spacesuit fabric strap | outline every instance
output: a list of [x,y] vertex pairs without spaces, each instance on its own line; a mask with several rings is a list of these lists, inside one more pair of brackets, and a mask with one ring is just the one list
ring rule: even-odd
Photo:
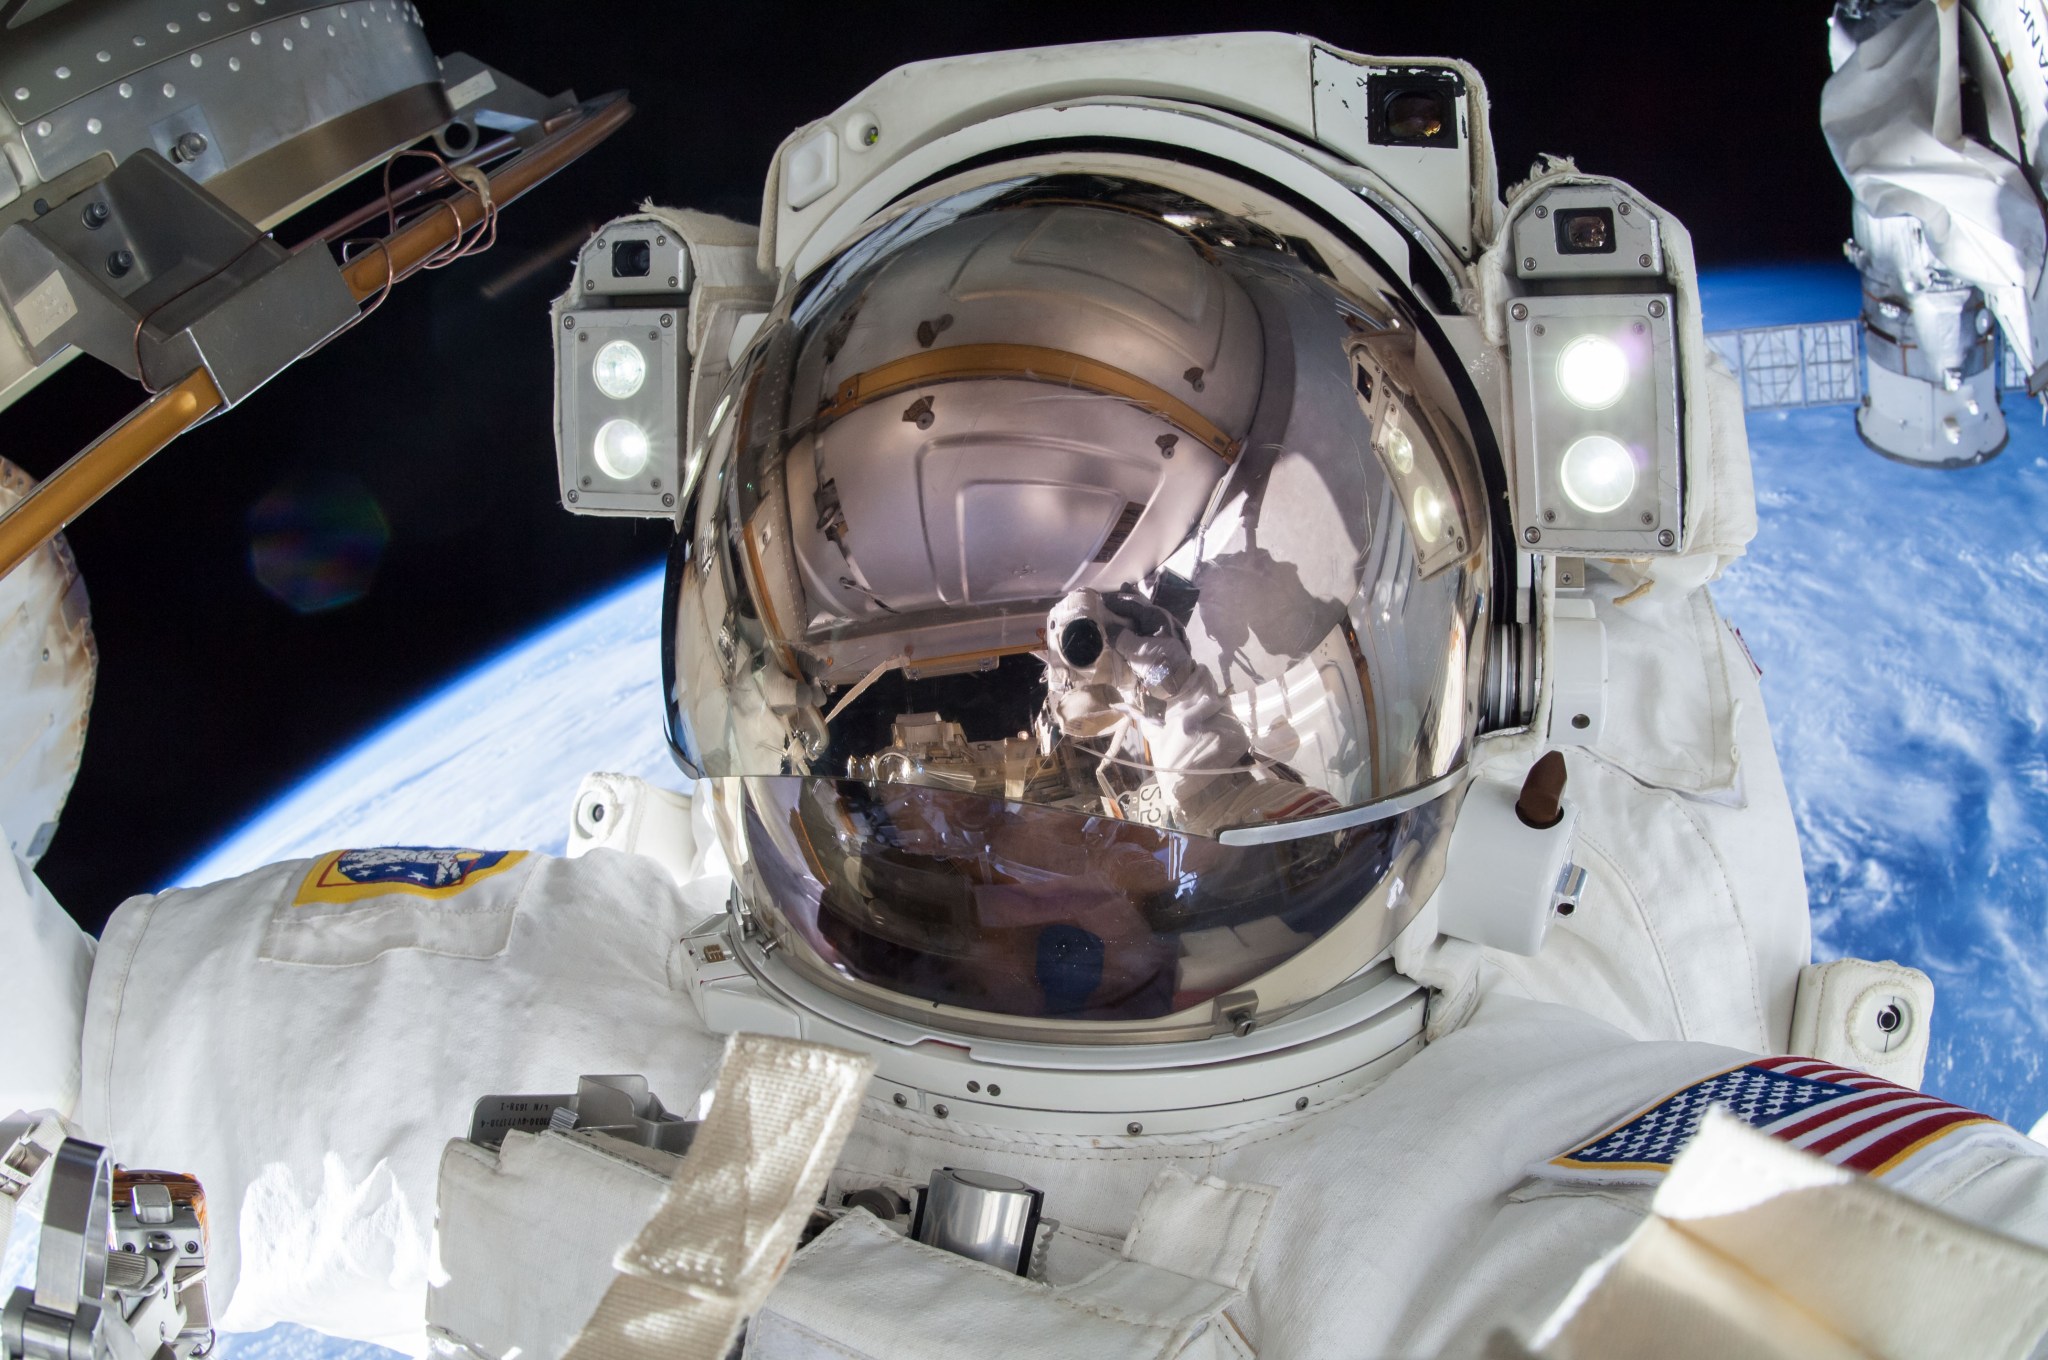
[[1155,1177],[1142,1199],[1122,1251],[1126,1259],[1235,1289],[1248,1289],[1257,1251],[1278,1191],[1274,1186],[1229,1183],[1214,1177],[1196,1178],[1180,1168],[1168,1168]]
[[785,1267],[856,1116],[874,1061],[866,1055],[787,1039],[741,1033],[729,1039],[709,1114],[655,1214],[617,1260],[619,1274],[566,1354],[576,1360],[724,1360],[743,1321],[759,1308]]
[[1770,1137],[1717,1110],[1710,1114],[1654,1198],[1652,1216],[1620,1247],[1593,1266],[1534,1339],[1535,1353],[1558,1360],[1648,1353],[1683,1360],[1730,1357],[2027,1357],[2048,1330],[2048,1250],[1964,1221]]

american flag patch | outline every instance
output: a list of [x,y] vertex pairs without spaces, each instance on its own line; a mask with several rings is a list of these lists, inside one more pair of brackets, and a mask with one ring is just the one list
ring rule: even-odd
[[1593,1138],[1531,1169],[1533,1174],[1552,1180],[1647,1184],[1657,1182],[1698,1129],[1709,1107],[1718,1105],[1756,1129],[1842,1167],[1875,1176],[1894,1175],[1986,1135],[2010,1142],[2016,1149],[2033,1147],[2015,1131],[1990,1117],[1864,1073],[1803,1057],[1769,1057],[1719,1072],[1667,1096]]

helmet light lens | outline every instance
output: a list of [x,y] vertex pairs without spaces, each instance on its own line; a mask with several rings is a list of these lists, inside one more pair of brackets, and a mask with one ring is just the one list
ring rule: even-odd
[[592,364],[592,376],[597,387],[607,397],[621,400],[632,397],[640,390],[646,377],[647,365],[642,351],[630,341],[614,340],[601,346]]
[[1602,514],[1614,511],[1628,503],[1635,491],[1638,475],[1635,459],[1628,448],[1615,438],[1601,434],[1589,434],[1578,439],[1567,448],[1559,464],[1559,481],[1566,497],[1578,508],[1589,513]]
[[609,477],[621,481],[631,479],[643,470],[649,461],[650,447],[647,435],[639,425],[630,420],[619,418],[608,421],[600,427],[594,438],[593,455],[601,470]]
[[1630,376],[1629,360],[1621,347],[1606,336],[1589,334],[1578,337],[1565,346],[1557,361],[1557,381],[1566,398],[1583,410],[1603,410],[1615,404],[1627,388]]

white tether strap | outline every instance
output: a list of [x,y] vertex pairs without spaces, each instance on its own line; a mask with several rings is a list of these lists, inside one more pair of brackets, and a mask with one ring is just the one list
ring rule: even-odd
[[855,1120],[874,1061],[866,1055],[792,1040],[745,1033],[730,1037],[711,1109],[657,1211],[616,1262],[620,1272],[566,1355],[575,1360],[724,1360],[742,1323],[760,1307],[782,1273]]

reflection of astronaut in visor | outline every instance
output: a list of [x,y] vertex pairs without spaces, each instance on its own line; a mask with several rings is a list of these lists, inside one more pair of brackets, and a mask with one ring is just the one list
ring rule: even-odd
[[1104,594],[1085,589],[1069,593],[1048,615],[1047,711],[1062,730],[1078,738],[1090,738],[1102,762],[1096,777],[1122,815],[1153,824],[1172,824],[1208,834],[1221,827],[1261,820],[1298,817],[1336,809],[1338,802],[1321,791],[1305,787],[1293,770],[1255,756],[1251,739],[1207,669],[1193,659],[1181,620],[1134,589]]

